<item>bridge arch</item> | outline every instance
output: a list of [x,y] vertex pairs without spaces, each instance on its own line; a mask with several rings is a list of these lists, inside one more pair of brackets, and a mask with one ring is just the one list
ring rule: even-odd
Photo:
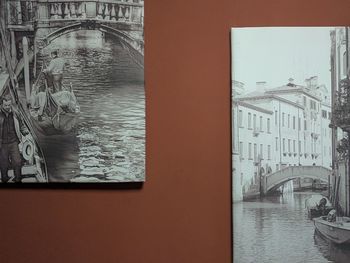
[[[73,32],[81,30],[98,30],[105,33],[110,34],[117,37],[121,42],[124,48],[126,48],[133,59],[139,66],[144,67],[144,45],[143,40],[134,38],[129,34],[123,32],[123,24],[116,27],[107,25],[97,20],[93,20],[87,19],[58,28],[51,33],[47,34],[43,37],[36,37],[36,44],[39,49],[42,49],[49,45],[52,41],[63,35]],[[41,31],[41,35],[43,35]]]
[[276,189],[280,186],[289,181],[298,178],[302,178],[302,179],[306,178],[317,179],[327,182],[332,173],[332,170],[321,166],[289,166],[278,171],[270,174],[266,174],[263,186],[264,190],[264,194]]

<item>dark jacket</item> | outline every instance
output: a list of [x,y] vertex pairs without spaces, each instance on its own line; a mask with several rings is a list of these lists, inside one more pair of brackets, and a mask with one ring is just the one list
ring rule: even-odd
[[[22,141],[22,137],[23,135],[27,135],[29,132],[27,128],[24,124],[19,113],[17,111],[13,110],[12,109],[13,115],[15,128],[16,134],[19,140]],[[5,116],[5,112],[4,114],[1,108],[0,109],[0,147],[2,144],[2,137],[4,124]]]

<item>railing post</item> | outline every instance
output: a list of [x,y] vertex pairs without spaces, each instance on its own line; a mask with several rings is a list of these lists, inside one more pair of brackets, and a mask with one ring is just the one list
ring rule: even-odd
[[97,17],[95,18],[99,19],[102,19],[103,17],[103,4],[101,3],[96,3],[97,5],[98,10],[97,13]]
[[75,3],[70,3],[70,7],[71,15],[72,18],[76,18],[77,17],[76,12],[76,8]]
[[124,16],[122,10],[122,5],[118,5],[118,19],[116,20],[120,21],[124,21]]
[[65,6],[64,13],[64,17],[65,19],[69,19],[70,18],[70,14],[68,6],[68,4],[66,1]]
[[110,10],[108,8],[108,3],[105,3],[104,6],[105,6],[104,13],[104,19],[106,20],[110,20]]
[[117,20],[116,15],[115,5],[113,4],[112,3],[111,16],[111,20],[116,21]]
[[59,18],[63,18],[62,5],[62,3],[58,3],[57,10],[58,19]]

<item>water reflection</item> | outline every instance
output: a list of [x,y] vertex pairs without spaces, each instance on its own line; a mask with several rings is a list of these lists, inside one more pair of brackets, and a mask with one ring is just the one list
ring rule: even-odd
[[313,222],[307,218],[307,212],[305,208],[305,200],[315,193],[292,193],[279,196],[267,197],[263,199],[247,202],[234,203],[233,207],[234,211],[234,263],[259,262],[267,263],[274,262],[283,262],[287,263],[306,262],[313,262],[317,263],[328,262],[350,262],[349,248],[340,247],[329,243],[314,233],[315,230]]
[[51,181],[73,181],[77,182],[94,181],[139,181],[144,179],[145,147],[145,112],[144,79],[143,70],[136,65],[117,39],[106,38],[101,32],[89,31],[79,31],[60,37],[42,51],[38,58],[39,64],[49,62],[49,55],[52,50],[59,49],[61,55],[67,62],[67,67],[64,82],[71,82],[81,107],[81,112],[78,129],[75,134],[68,136],[57,136],[41,138],[41,142],[46,156]]

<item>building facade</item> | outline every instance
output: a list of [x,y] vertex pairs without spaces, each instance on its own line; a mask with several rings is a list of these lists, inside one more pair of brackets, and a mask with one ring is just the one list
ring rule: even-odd
[[[262,82],[257,83],[257,90],[248,94],[238,92],[234,93],[232,110],[233,126],[233,201],[241,201],[246,194],[259,191],[261,177],[279,170],[287,166],[310,165],[323,166],[329,168],[332,164],[331,131],[329,127],[331,115],[330,96],[325,86],[317,84],[317,76],[306,80],[306,85],[302,86],[294,84],[291,78],[286,85],[275,88],[267,88],[266,83]],[[237,82],[233,81],[233,91]],[[242,84],[240,83],[240,91]]]

